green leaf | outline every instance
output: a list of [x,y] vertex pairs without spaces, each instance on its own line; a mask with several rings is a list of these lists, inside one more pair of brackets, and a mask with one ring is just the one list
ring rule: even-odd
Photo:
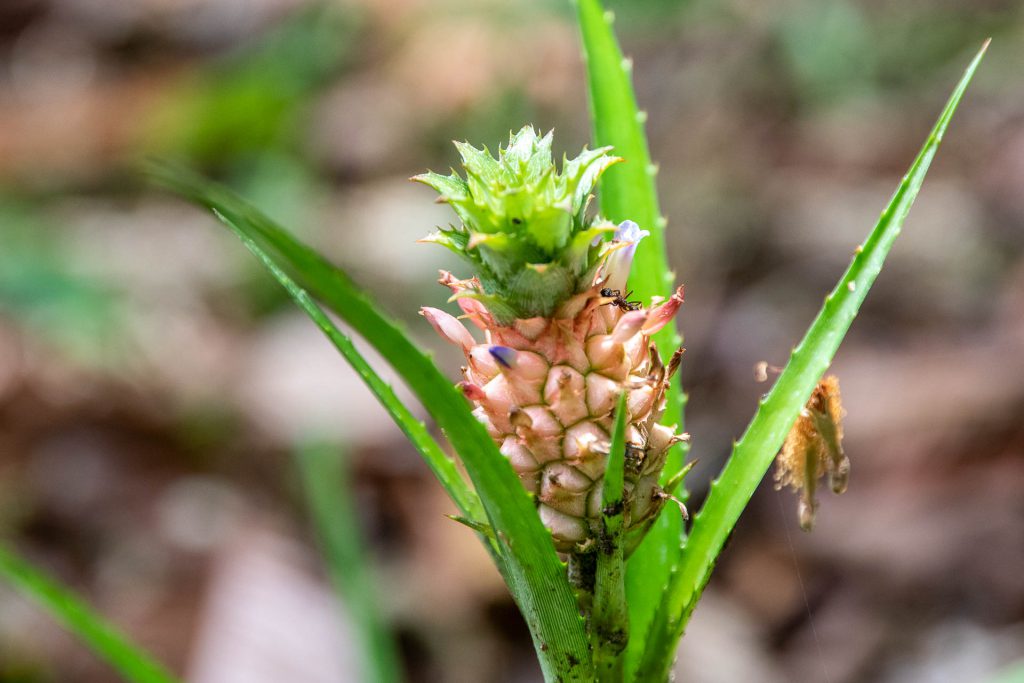
[[575,272],[583,271],[591,259],[591,253],[597,251],[592,245],[595,240],[601,240],[606,233],[611,233],[615,232],[615,226],[609,223],[602,223],[594,227],[577,233],[568,247],[563,253],[562,258],[566,267]]
[[572,228],[572,216],[565,207],[557,206],[548,206],[532,212],[526,222],[526,230],[532,242],[546,254],[551,255],[556,254],[563,249],[570,236]]
[[571,200],[573,214],[580,220],[596,183],[601,176],[609,167],[622,161],[618,156],[606,156],[611,147],[600,147],[593,150],[584,149],[578,156],[571,160],[567,159],[563,162],[563,174],[566,179],[567,186],[573,188]]
[[[418,450],[462,513],[469,515],[483,515],[484,511],[481,502],[475,492],[469,488],[459,474],[454,463],[446,456],[423,423],[416,419],[404,404],[398,399],[393,390],[376,372],[362,356],[351,341],[301,287],[283,271],[266,251],[237,226],[225,218],[218,210],[214,209],[214,214],[232,230],[249,250],[256,256],[293,298],[296,303],[315,323],[346,359],[410,441]],[[483,538],[499,567],[503,567],[500,557],[500,549],[490,537]]]
[[[455,145],[461,157],[465,169],[470,180],[469,184],[471,192],[474,196],[487,195],[480,188],[486,188],[492,185],[501,185],[506,181],[500,163],[484,148],[479,149],[466,142],[455,141]],[[473,188],[473,179],[479,183],[481,187]]]
[[[234,232],[272,273],[327,336],[357,372],[410,441],[417,449],[462,513],[468,516],[482,516],[483,510],[477,495],[460,476],[457,469],[425,427],[404,405],[361,355],[348,337],[341,332],[304,290],[295,283],[253,237],[252,232],[259,235],[266,231],[283,231],[267,218],[224,188],[183,169],[161,164],[150,167],[150,172],[158,182],[210,208],[219,220]],[[365,327],[372,328],[372,306],[364,294],[359,292],[344,273],[334,268],[331,280],[325,280],[323,286],[343,298],[348,291],[347,305],[360,312]],[[384,356],[384,348],[396,353],[409,343],[393,322],[379,328],[382,333],[389,331],[397,338],[384,339],[378,348]],[[303,257],[297,268],[317,262],[318,256],[302,244],[304,251],[297,250]]]
[[[651,162],[644,128],[645,114],[639,111],[631,81],[631,65],[623,56],[612,29],[612,14],[604,11],[599,0],[576,0],[586,65],[595,147],[612,146],[614,154],[625,161],[609,168],[600,179],[599,196],[602,215],[617,223],[630,218],[651,234],[638,245],[629,280],[635,298],[649,304],[651,296],[668,296],[673,289],[675,276],[669,268],[665,244],[665,221],[660,212],[655,185],[656,168]],[[628,560],[627,589],[631,619],[631,637],[626,659],[633,663],[644,649],[648,621],[659,603],[673,568],[679,560],[684,537],[683,525],[679,515],[661,513],[645,539]],[[677,375],[672,381],[668,394],[664,422],[683,430],[683,411],[686,398]],[[657,334],[654,339],[663,358],[670,358],[682,342],[674,321]],[[669,452],[662,481],[670,479],[682,469],[689,445],[684,444]]]
[[93,611],[81,598],[49,578],[30,564],[0,545],[0,574],[20,592],[37,603],[57,621],[86,644],[92,652],[117,670],[125,680],[135,683],[173,683],[178,680],[146,653],[133,644],[115,627]]
[[467,245],[467,253],[477,252],[482,263],[499,278],[504,279],[510,278],[522,268],[523,264],[532,260],[540,260],[541,254],[525,239],[520,235],[506,233],[470,233]]
[[397,397],[392,388],[382,379],[357,350],[351,340],[341,332],[326,314],[313,300],[308,293],[296,284],[256,242],[226,217],[215,210],[218,217],[235,232],[245,245],[265,266],[342,354],[410,441],[419,451],[460,510],[467,515],[482,514],[482,509],[479,499],[460,476],[453,461],[448,458],[426,428]]
[[[665,244],[665,221],[660,212],[655,183],[656,168],[651,161],[643,124],[647,116],[638,110],[631,80],[631,63],[624,58],[611,27],[613,20],[612,13],[604,11],[599,0],[576,0],[587,74],[595,147],[611,147],[616,156],[625,161],[607,167],[599,181],[600,214],[616,223],[631,219],[651,234],[638,245],[628,284],[636,298],[648,303],[652,296],[668,296],[674,289],[675,276],[669,268]],[[669,358],[681,342],[672,324],[654,337],[663,357]],[[676,407],[667,411],[676,415]]]
[[492,539],[495,538],[493,528],[488,524],[463,517],[455,515],[445,515],[450,519]]
[[694,521],[681,563],[658,612],[636,679],[640,681],[666,680],[678,640],[709,578],[717,557],[736,522],[780,448],[789,430],[831,361],[881,268],[917,195],[950,121],[988,45],[986,41],[955,89],[922,149],[864,244],[858,248],[852,262],[833,291],[826,297],[824,305],[766,398],[762,399],[757,411],[742,438],[734,445],[732,454],[717,481],[713,482],[705,504]]
[[441,245],[462,258],[469,260],[469,256],[466,252],[466,247],[469,240],[469,235],[462,231],[453,229],[440,229],[417,241],[423,243],[431,243]]
[[439,200],[446,202],[454,200],[464,200],[468,198],[468,188],[465,181],[456,173],[445,176],[431,171],[411,177],[411,180],[424,184],[436,190],[440,195]]
[[352,616],[362,643],[363,680],[375,683],[387,683],[402,680],[397,647],[380,615],[376,590],[366,556],[347,465],[343,454],[335,447],[325,444],[309,444],[298,449],[297,458],[304,492],[335,590]]
[[369,342],[389,362],[431,414],[459,454],[481,500],[488,521],[495,530],[505,578],[529,626],[544,675],[550,680],[591,680],[591,663],[586,633],[572,592],[547,530],[543,527],[532,503],[507,460],[501,454],[481,423],[472,415],[463,396],[394,322],[383,315],[377,305],[342,271],[225,188],[184,171],[163,165],[151,169],[156,180],[214,211],[229,227],[266,247],[317,297]]
[[629,619],[625,590],[625,562],[622,533],[625,502],[624,480],[626,416],[626,391],[618,399],[609,456],[602,488],[602,530],[597,549],[596,573],[591,625],[595,667],[599,681],[614,683],[622,680],[622,654],[629,638]]

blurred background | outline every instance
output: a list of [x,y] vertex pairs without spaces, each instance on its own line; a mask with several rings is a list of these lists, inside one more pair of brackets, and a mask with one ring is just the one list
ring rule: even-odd
[[[526,122],[556,131],[556,152],[576,152],[589,138],[583,74],[571,6],[561,0],[133,0],[4,0],[0,5],[0,534],[194,683],[358,681],[359,654],[346,608],[332,597],[302,497],[293,452],[297,438],[313,433],[345,444],[386,619],[397,636],[408,681],[538,681],[539,674],[525,626],[473,534],[442,516],[453,509],[421,461],[341,359],[235,239],[200,211],[146,186],[135,169],[144,156],[174,157],[226,182],[339,262],[388,306],[456,378],[459,360],[415,313],[420,305],[446,306],[436,269],[467,270],[444,250],[414,241],[453,216],[409,175],[454,164],[453,138],[494,146]],[[944,0],[892,3],[879,0],[630,0],[611,3],[648,120],[674,267],[687,288],[683,380],[691,394],[687,425],[699,464],[688,481],[693,509],[768,385],[754,382],[755,363],[782,364],[892,192],[970,57],[988,35],[994,39],[896,248],[833,365],[844,391],[852,485],[842,497],[824,496],[813,534],[799,532],[794,495],[773,490],[768,476],[732,538],[680,650],[679,679],[699,683],[804,681],[910,683],[987,681],[1024,656],[1024,49],[1024,6],[1017,0]],[[114,674],[33,606],[0,584],[0,682],[114,682]]]

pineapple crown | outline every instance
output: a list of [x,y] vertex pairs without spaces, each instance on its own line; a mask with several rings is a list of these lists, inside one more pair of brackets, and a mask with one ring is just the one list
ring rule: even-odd
[[454,171],[448,176],[430,172],[412,178],[437,190],[440,202],[449,203],[463,224],[441,229],[420,241],[442,244],[474,265],[481,288],[456,295],[480,300],[501,323],[520,318],[551,317],[561,302],[591,286],[598,269],[610,254],[626,246],[630,257],[636,240],[645,233],[633,223],[623,224],[633,241],[604,241],[605,234],[616,232],[616,225],[600,218],[587,218],[587,209],[600,174],[622,159],[609,155],[610,147],[582,151],[575,159],[563,158],[561,173],[557,170],[551,154],[552,132],[540,137],[531,125],[511,134],[507,147],[499,146],[497,159],[487,150],[456,141],[466,178]]

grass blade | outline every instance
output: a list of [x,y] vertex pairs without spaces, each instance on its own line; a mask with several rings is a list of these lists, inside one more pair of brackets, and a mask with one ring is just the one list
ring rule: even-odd
[[[600,0],[576,0],[586,68],[595,146],[613,145],[615,154],[626,161],[609,168],[601,178],[599,196],[602,214],[615,222],[631,218],[652,234],[638,245],[629,281],[636,297],[646,303],[654,295],[664,296],[673,289],[675,276],[669,268],[665,243],[665,221],[660,211],[655,184],[656,168],[651,162],[644,127],[645,115],[638,108],[631,80],[631,64],[624,58],[612,29],[612,14],[604,11]],[[627,587],[632,632],[627,658],[632,661],[643,651],[648,621],[660,601],[671,572],[680,557],[684,534],[682,521],[679,515],[661,514],[643,542],[628,560]],[[677,374],[670,385],[664,421],[668,424],[678,423],[681,431],[686,398]],[[682,342],[674,321],[653,337],[663,358],[670,358]],[[673,449],[666,462],[663,481],[671,479],[683,466],[689,445],[684,443]]]
[[626,392],[622,393],[618,401],[608,460],[602,490],[602,534],[598,542],[595,588],[591,623],[595,668],[599,681],[611,683],[622,680],[622,655],[629,638],[629,619],[625,591],[625,561],[621,535],[624,518],[624,484],[626,411]]
[[38,604],[66,629],[75,635],[95,654],[120,673],[124,679],[133,683],[174,683],[178,680],[146,653],[133,644],[116,628],[92,610],[81,598],[62,586],[4,547],[0,545],[0,575],[14,586],[18,591]]
[[219,212],[215,212],[274,276],[293,298],[298,306],[310,317],[350,364],[406,436],[422,455],[430,468],[462,512],[470,517],[482,515],[482,507],[477,496],[460,476],[453,461],[448,458],[426,428],[397,397],[391,387],[382,379],[357,350],[351,340],[341,332],[326,314],[313,300],[306,291],[297,285],[255,241]]
[[[346,274],[227,189],[179,169],[162,166],[152,170],[158,181],[214,211],[233,231],[242,236],[284,275],[265,245],[301,280],[304,286],[370,342],[395,369],[434,418],[460,456],[480,498],[500,549],[502,573],[526,620],[545,676],[552,680],[591,680],[591,661],[585,629],[563,567],[532,503],[507,460],[502,456],[481,423],[470,412],[465,399],[394,321],[390,320]],[[313,301],[303,289],[303,300]]]
[[362,642],[363,680],[373,683],[390,683],[402,680],[397,648],[379,613],[377,595],[365,553],[345,457],[337,448],[324,444],[312,444],[300,448],[297,457],[304,492],[335,590],[352,615]]
[[799,411],[826,370],[880,270],[887,255],[899,233],[954,113],[989,44],[985,42],[954,90],[926,142],[866,241],[857,251],[849,267],[833,291],[826,297],[824,305],[766,398],[762,399],[757,411],[743,436],[734,446],[732,454],[718,479],[713,484],[703,507],[694,521],[681,563],[656,619],[636,680],[641,681],[665,680],[673,658],[675,647],[710,575],[716,559],[733,527],[774,458]]

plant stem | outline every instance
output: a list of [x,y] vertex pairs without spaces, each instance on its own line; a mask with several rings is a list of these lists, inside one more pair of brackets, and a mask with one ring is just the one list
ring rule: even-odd
[[589,626],[593,645],[596,674],[600,683],[615,683],[622,680],[623,668],[623,655],[629,639],[629,615],[625,591],[625,562],[622,531],[627,502],[624,487],[626,411],[626,393],[622,392],[619,398],[607,465],[602,490],[602,507],[601,530],[596,547],[596,569],[594,577],[594,603]]

